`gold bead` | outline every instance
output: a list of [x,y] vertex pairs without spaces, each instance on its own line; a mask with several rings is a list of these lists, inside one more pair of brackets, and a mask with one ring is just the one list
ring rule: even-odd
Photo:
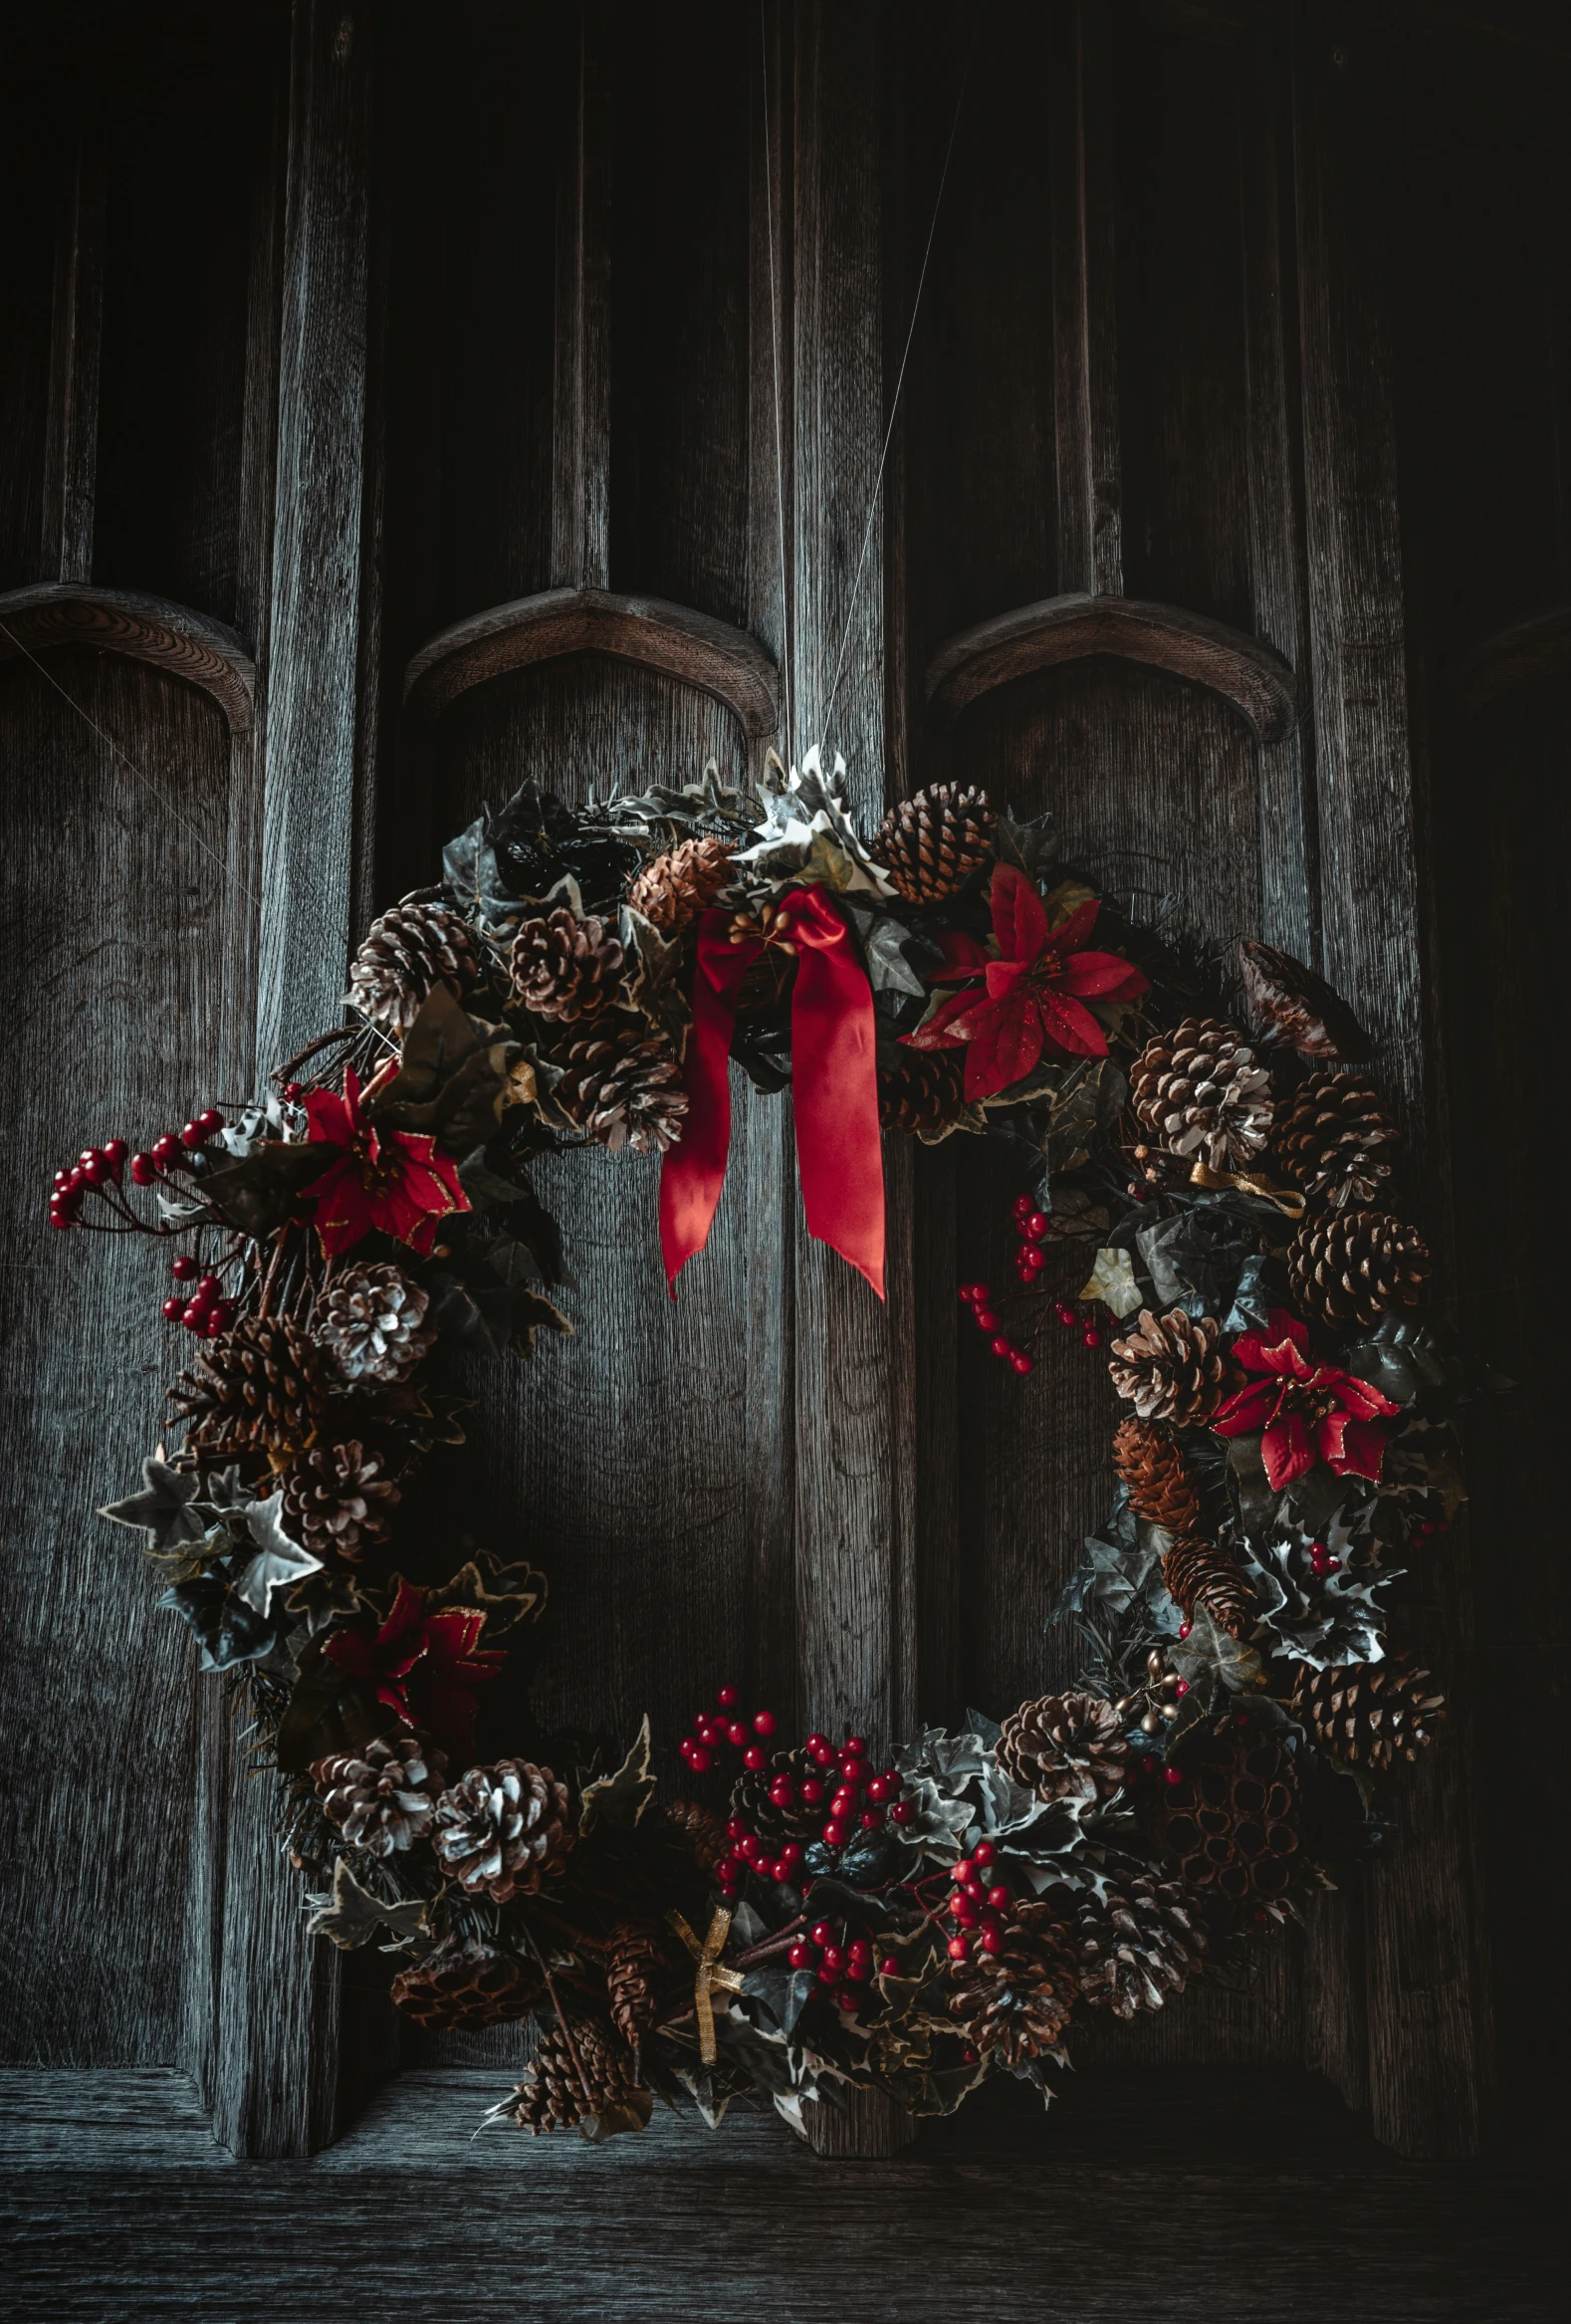
[[1141,1731],[1148,1735],[1153,1735],[1158,1731],[1159,1723],[1157,1716],[1151,1712],[1147,1712],[1140,1722]]

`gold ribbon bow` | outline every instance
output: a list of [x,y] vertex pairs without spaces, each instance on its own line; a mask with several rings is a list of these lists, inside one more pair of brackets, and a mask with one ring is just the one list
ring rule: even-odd
[[1240,1189],[1270,1202],[1289,1219],[1296,1220],[1302,1217],[1305,1207],[1305,1198],[1299,1191],[1279,1187],[1263,1176],[1244,1173],[1216,1173],[1202,1161],[1197,1161],[1191,1170],[1190,1183],[1205,1190],[1218,1191],[1233,1188]]
[[720,1958],[730,1930],[731,1912],[722,1906],[716,1910],[707,1935],[702,1944],[681,1913],[670,1909],[665,1917],[697,1964],[694,1997],[702,2062],[710,2066],[716,2061],[717,2051],[712,1994],[716,1988],[730,1992],[743,1990],[743,1978],[737,1972],[721,1966]]

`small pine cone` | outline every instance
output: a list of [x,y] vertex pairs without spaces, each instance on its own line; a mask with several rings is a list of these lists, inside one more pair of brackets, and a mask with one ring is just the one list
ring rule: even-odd
[[[773,1752],[763,1770],[743,1770],[732,1791],[731,1815],[742,1820],[766,1840],[781,1844],[789,1840],[804,1841],[819,1837],[827,1810],[821,1803],[816,1808],[800,1800],[799,1787],[804,1781],[819,1776],[821,1772],[804,1747]],[[779,1805],[770,1798],[771,1786],[782,1778],[790,1783],[797,1796],[787,1804]]]
[[664,1820],[682,1839],[703,1871],[712,1877],[722,1861],[731,1854],[730,1842],[721,1819],[713,1811],[699,1803],[680,1800],[666,1803],[662,1811]]
[[519,1758],[473,1769],[437,1800],[433,1846],[443,1871],[470,1892],[483,1892],[499,1903],[540,1891],[543,1879],[560,1873],[576,1836],[570,1823],[568,1787],[549,1770]]
[[1253,1627],[1256,1611],[1253,1597],[1241,1571],[1225,1551],[1202,1538],[1186,1537],[1176,1540],[1163,1556],[1163,1576],[1168,1593],[1190,1622],[1198,1610],[1204,1610],[1217,1626],[1237,1640]]
[[1373,1044],[1346,1004],[1321,979],[1294,958],[1256,941],[1241,940],[1237,952],[1247,1008],[1257,1027],[1262,1045],[1285,1047],[1320,1062],[1361,1061],[1370,1055]]
[[1199,1526],[1201,1510],[1199,1491],[1179,1446],[1168,1432],[1148,1421],[1129,1418],[1115,1430],[1112,1449],[1114,1467],[1126,1487],[1136,1515],[1179,1535],[1193,1532]]
[[1160,1318],[1143,1308],[1136,1329],[1111,1343],[1109,1374],[1117,1394],[1132,1402],[1140,1419],[1166,1421],[1181,1427],[1201,1425],[1215,1412],[1230,1384],[1231,1366],[1221,1343],[1221,1325],[1214,1317],[1191,1317],[1184,1309],[1176,1308]]
[[1298,1670],[1292,1701],[1293,1713],[1329,1752],[1346,1764],[1385,1771],[1399,1758],[1415,1760],[1445,1719],[1445,1699],[1428,1670],[1414,1667],[1406,1656],[1397,1656],[1378,1663],[1359,1663],[1319,1670],[1303,1664]]
[[657,2021],[672,1966],[660,1923],[631,1917],[620,1921],[613,1930],[606,1950],[606,1973],[611,2018],[628,2048],[636,2051]]
[[351,971],[347,1002],[374,1023],[400,1033],[407,1029],[432,991],[442,983],[459,999],[479,981],[479,962],[473,934],[461,916],[441,904],[411,895],[376,918],[357,953]]
[[436,1343],[437,1329],[425,1320],[430,1302],[428,1291],[391,1263],[358,1263],[345,1268],[333,1278],[316,1311],[313,1334],[344,1381],[393,1385],[404,1380]]
[[1079,1989],[1086,2000],[1128,2020],[1142,2010],[1158,2010],[1200,1971],[1209,1940],[1178,1885],[1162,1881],[1157,1874],[1132,1867],[1108,1876],[1100,1896],[1094,1891],[1049,1890],[1041,1901],[1057,1913],[1077,1967]]
[[195,1374],[181,1374],[170,1394],[174,1411],[188,1423],[185,1451],[206,1463],[255,1455],[292,1456],[313,1443],[328,1401],[328,1383],[320,1351],[304,1329],[292,1321],[247,1315],[199,1354]]
[[1276,1122],[1273,1149],[1286,1173],[1311,1201],[1337,1209],[1366,1207],[1378,1199],[1390,1175],[1401,1140],[1373,1083],[1364,1076],[1321,1071],[1305,1078]]
[[529,2016],[546,1998],[546,1987],[536,1968],[480,1939],[451,1939],[395,1977],[390,1988],[393,2005],[429,2030],[472,2030]]
[[884,816],[868,851],[903,898],[912,903],[934,903],[956,893],[992,856],[997,817],[982,790],[938,783],[893,806]]
[[1056,1926],[1027,1906],[1006,1926],[998,1952],[979,1950],[971,1958],[949,1965],[949,2010],[964,2026],[968,2039],[984,2057],[997,2050],[1005,2067],[1016,2067],[1057,2050],[1078,1992],[1078,1969]]
[[1131,1070],[1131,1097],[1140,1126],[1167,1151],[1220,1172],[1241,1169],[1264,1148],[1271,1128],[1273,1109],[1269,1073],[1256,1062],[1254,1052],[1237,1030],[1220,1020],[1188,1018],[1172,1033],[1152,1038]]
[[1415,1306],[1431,1271],[1431,1254],[1416,1230],[1387,1214],[1361,1209],[1303,1221],[1288,1252],[1287,1269],[1292,1297],[1300,1311],[1333,1329],[1373,1325],[1385,1311]]
[[511,973],[516,998],[528,1012],[553,1020],[571,1021],[593,1016],[616,998],[624,966],[624,949],[603,919],[591,914],[580,919],[561,906],[547,915],[527,919],[518,928],[511,954]]
[[325,1815],[342,1834],[347,1843],[381,1857],[404,1850],[430,1830],[445,1774],[446,1755],[406,1731],[390,1739],[371,1741],[361,1753],[335,1754],[315,1762],[309,1770]]
[[586,2018],[573,2019],[569,2036],[560,2022],[543,2028],[524,2079],[515,2090],[513,2103],[504,2110],[506,2118],[535,2135],[573,2126],[633,2100],[640,2094],[632,2073],[632,2060],[618,2039]]
[[730,877],[731,860],[735,851],[733,844],[709,834],[683,842],[647,864],[630,885],[627,903],[670,939],[681,935],[713,904]]
[[289,1535],[318,1558],[357,1561],[383,1546],[391,1529],[391,1512],[402,1497],[395,1479],[382,1476],[382,1457],[353,1439],[345,1443],[316,1447],[301,1456],[284,1474],[282,1518]]
[[959,1051],[902,1050],[902,1063],[893,1071],[880,1071],[878,1078],[880,1125],[917,1137],[936,1138],[958,1121],[966,1109],[963,1056]]
[[1047,1802],[1066,1796],[1092,1801],[1110,1797],[1124,1782],[1128,1748],[1113,1705],[1090,1694],[1046,1695],[1015,1710],[1005,1720],[997,1751],[1000,1762],[1014,1780]]
[[563,1068],[552,1097],[568,1119],[612,1151],[627,1147],[638,1153],[663,1152],[680,1140],[689,1102],[682,1080],[681,1066],[671,1044],[640,1019],[618,1010],[597,1015],[590,1026],[554,1045],[550,1059]]
[[1298,1822],[1298,1780],[1290,1751],[1257,1727],[1239,1729],[1230,1719],[1189,1731],[1170,1761],[1180,1779],[1163,1785],[1160,1803],[1166,1847],[1179,1864],[1181,1882],[1208,1919],[1222,1924],[1248,1910],[1279,1921],[1304,1877]]

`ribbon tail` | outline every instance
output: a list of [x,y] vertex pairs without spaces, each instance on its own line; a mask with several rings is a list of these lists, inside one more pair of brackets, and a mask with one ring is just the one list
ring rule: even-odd
[[659,1211],[662,1254],[671,1297],[676,1297],[676,1279],[687,1261],[704,1248],[722,1192],[728,1163],[731,1128],[729,1057],[742,979],[757,947],[729,943],[727,914],[711,908],[700,920],[691,1027],[684,1079],[689,1103],[681,1139],[662,1156]]
[[1191,1171],[1190,1183],[1207,1190],[1240,1189],[1269,1202],[1288,1218],[1298,1220],[1305,1211],[1305,1197],[1297,1190],[1279,1187],[1262,1174],[1216,1172],[1203,1162],[1197,1160]]
[[838,1252],[883,1299],[886,1224],[872,996],[867,977],[851,951],[845,925],[815,893],[798,910],[799,961],[792,1002],[792,1096],[799,1175],[809,1233]]

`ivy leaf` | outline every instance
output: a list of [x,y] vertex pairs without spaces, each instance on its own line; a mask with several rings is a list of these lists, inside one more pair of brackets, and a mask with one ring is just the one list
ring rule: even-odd
[[202,1669],[220,1671],[266,1658],[280,1638],[278,1626],[241,1597],[234,1576],[223,1564],[164,1590],[157,1602],[160,1608],[177,1613],[200,1643]]
[[284,1498],[282,1492],[250,1505],[245,1513],[250,1533],[257,1545],[255,1554],[240,1570],[234,1584],[236,1595],[263,1617],[270,1616],[274,1589],[292,1586],[321,1569],[323,1562],[295,1541],[283,1530]]
[[427,1592],[426,1603],[430,1611],[460,1606],[481,1611],[487,1616],[486,1639],[493,1644],[526,1621],[538,1620],[544,1610],[548,1593],[547,1578],[524,1559],[505,1567],[484,1551],[467,1562],[448,1582]]
[[650,1722],[646,1713],[637,1740],[619,1769],[586,1785],[581,1796],[579,1831],[584,1836],[601,1820],[617,1828],[630,1829],[638,1823],[658,1784],[650,1768],[651,1746]]
[[682,943],[678,938],[668,939],[635,908],[623,903],[619,915],[618,932],[632,970],[624,980],[622,1000],[669,1040],[680,1061],[685,1049],[690,1011],[677,979],[684,955]]
[[1078,1293],[1080,1300],[1097,1299],[1107,1305],[1116,1317],[1127,1316],[1142,1304],[1142,1293],[1135,1279],[1132,1262],[1126,1250],[1105,1246],[1097,1251],[1091,1275]]
[[387,1904],[360,1885],[345,1860],[339,1857],[335,1866],[332,1895],[311,1895],[307,1901],[315,1908],[307,1925],[307,1935],[328,1937],[340,1950],[358,1949],[371,1941],[383,1926],[392,1931],[398,1943],[407,1945],[428,1932],[427,1903],[418,1899]]
[[191,1506],[201,1487],[197,1475],[176,1470],[163,1458],[162,1449],[142,1462],[143,1490],[99,1510],[98,1513],[112,1522],[141,1530],[146,1534],[145,1548],[150,1555],[160,1555],[186,1544],[201,1541],[207,1527]]

